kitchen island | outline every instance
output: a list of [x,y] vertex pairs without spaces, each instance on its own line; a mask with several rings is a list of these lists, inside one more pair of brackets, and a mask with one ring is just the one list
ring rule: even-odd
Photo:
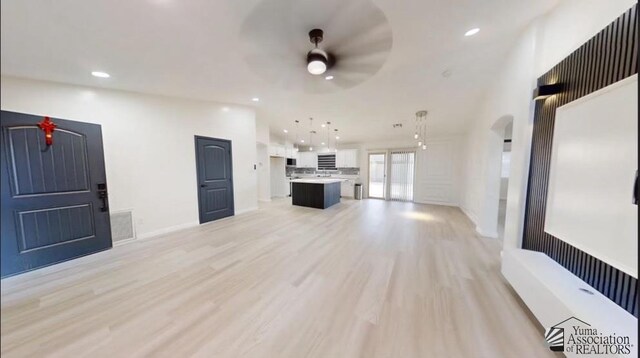
[[341,182],[345,179],[330,179],[315,178],[311,179],[297,179],[291,180],[292,187],[291,189],[292,203],[293,205],[324,209],[336,204],[340,202],[340,196]]

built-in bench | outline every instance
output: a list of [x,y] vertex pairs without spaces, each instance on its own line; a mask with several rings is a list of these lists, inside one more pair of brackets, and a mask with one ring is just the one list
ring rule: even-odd
[[[575,317],[586,322],[603,334],[614,333],[618,336],[629,336],[634,349],[630,355],[619,355],[626,357],[637,356],[638,349],[637,345],[638,321],[634,316],[613,302],[546,255],[542,253],[528,250],[515,249],[503,252],[502,273],[524,302],[539,321],[547,329],[570,317]],[[568,356],[574,356],[569,353],[564,353]]]

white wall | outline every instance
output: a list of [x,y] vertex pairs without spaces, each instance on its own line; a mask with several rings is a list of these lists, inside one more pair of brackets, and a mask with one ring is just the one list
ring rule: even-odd
[[270,138],[269,127],[267,123],[256,116],[256,150],[257,172],[258,200],[263,201],[270,201],[271,197],[270,188],[270,169],[269,150]]
[[223,105],[218,103],[172,98],[14,78],[1,77],[2,109],[79,121],[95,123],[102,126],[110,207],[112,211],[133,209],[138,237],[144,237],[198,224],[198,211],[194,135],[199,135],[232,140],[235,209],[236,214],[257,208],[257,187],[254,166],[256,162],[256,131],[255,114],[252,109],[227,105],[231,110],[225,113],[222,109]]
[[389,149],[402,149],[416,147],[416,174],[415,179],[414,201],[420,203],[458,206],[460,200],[461,184],[460,177],[462,170],[463,148],[462,137],[458,136],[449,136],[451,137],[427,138],[427,150],[418,149],[414,141],[373,142],[357,145],[341,145],[340,149],[359,149],[360,180],[363,184],[363,196],[367,197],[368,191],[367,183],[368,179],[368,153]]
[[270,144],[270,140],[269,125],[263,120],[258,117],[256,117],[256,142],[268,145]]
[[478,232],[493,235],[497,226],[497,202],[499,195],[499,181],[494,180],[499,172],[499,148],[494,147],[498,134],[491,128],[503,117],[514,116],[511,171],[508,194],[504,244],[505,248],[519,247],[522,235],[525,199],[531,141],[533,109],[531,95],[536,79],[589,39],[635,3],[631,0],[604,1],[600,0],[568,0],[561,2],[554,10],[533,22],[521,35],[505,60],[501,72],[496,76],[492,89],[487,91],[486,98],[466,137],[467,149],[465,157],[463,194],[460,207],[476,222]]
[[285,184],[286,178],[285,173],[286,169],[285,168],[286,162],[285,158],[279,157],[270,157],[270,193],[271,197],[286,197]]
[[417,161],[414,198],[416,202],[423,203],[447,205],[451,205],[455,206],[459,205],[460,195],[460,179],[462,168],[462,145],[460,137],[446,137],[444,138],[426,139],[427,150],[417,149]]
[[270,161],[268,145],[258,142],[256,144],[257,177],[258,195],[258,201],[271,201],[270,178]]

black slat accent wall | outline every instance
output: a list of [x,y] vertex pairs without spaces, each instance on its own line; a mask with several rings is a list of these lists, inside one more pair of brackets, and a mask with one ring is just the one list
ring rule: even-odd
[[545,74],[538,79],[538,85],[549,84],[559,82],[565,85],[563,93],[537,102],[535,108],[533,134],[523,242],[523,248],[541,252],[546,254],[633,315],[638,317],[638,292],[637,279],[544,232],[544,223],[555,115],[556,108],[632,75],[638,73],[638,50],[637,5],[634,6]]

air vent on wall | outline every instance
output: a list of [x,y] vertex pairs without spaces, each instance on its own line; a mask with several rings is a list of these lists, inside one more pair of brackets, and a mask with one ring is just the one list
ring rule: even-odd
[[110,216],[111,225],[112,239],[113,243],[116,244],[124,242],[130,240],[135,239],[135,230],[133,224],[133,216],[131,210],[122,210],[124,211],[112,212]]

